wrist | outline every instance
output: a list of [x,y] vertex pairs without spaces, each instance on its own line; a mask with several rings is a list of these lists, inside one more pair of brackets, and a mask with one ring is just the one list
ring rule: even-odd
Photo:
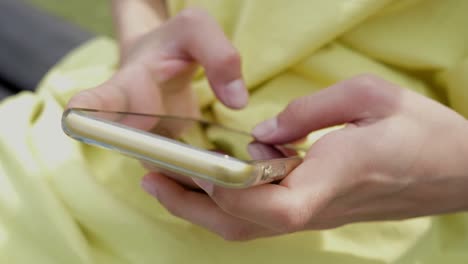
[[141,37],[160,26],[167,18],[167,11],[165,8],[164,1],[148,1],[142,0],[138,1],[130,0],[125,0],[123,1],[113,1],[112,6],[112,12],[115,29],[115,33],[119,41],[121,52],[124,57],[133,44],[138,41]]

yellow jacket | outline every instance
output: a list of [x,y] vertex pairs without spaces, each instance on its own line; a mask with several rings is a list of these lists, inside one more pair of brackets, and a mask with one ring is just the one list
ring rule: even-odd
[[[70,54],[46,76],[36,93],[23,93],[3,101],[0,107],[0,263],[279,263],[468,263],[468,214],[459,214],[420,218],[403,221],[355,224],[327,231],[313,231],[241,243],[227,242],[198,227],[169,215],[156,201],[140,190],[139,181],[144,172],[138,162],[108,151],[80,144],[66,137],[60,129],[60,117],[67,100],[79,90],[95,86],[110,77],[116,67],[118,53],[113,41],[101,38],[86,44]],[[172,14],[187,6],[201,6],[214,15],[241,54],[246,82],[252,93],[249,107],[241,111],[231,111],[216,102],[202,74],[193,82],[202,108],[222,124],[250,129],[256,123],[279,112],[291,99],[310,93],[338,81],[360,73],[373,73],[400,85],[417,91],[442,102],[468,117],[468,1],[462,0],[236,0],[172,0],[168,3]]]

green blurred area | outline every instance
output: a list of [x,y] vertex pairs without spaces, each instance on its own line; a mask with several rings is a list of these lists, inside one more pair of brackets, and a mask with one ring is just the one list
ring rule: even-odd
[[111,36],[113,32],[112,26],[110,4],[110,0],[23,0],[30,3],[31,3],[39,8],[69,21],[97,34],[102,34]]

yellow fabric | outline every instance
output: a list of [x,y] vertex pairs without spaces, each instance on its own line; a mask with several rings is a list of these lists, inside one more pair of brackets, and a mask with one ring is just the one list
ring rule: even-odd
[[[115,69],[118,55],[113,41],[105,39],[96,39],[73,52],[48,74],[36,93],[23,93],[3,101],[0,107],[0,263],[468,263],[468,215],[464,214],[420,218],[406,221],[356,224],[324,232],[307,232],[243,243],[227,242],[191,224],[171,216],[153,199],[140,190],[139,181],[144,171],[137,162],[117,154],[80,144],[68,138],[61,132],[60,117],[65,103],[76,91],[97,85],[107,79]],[[203,77],[198,79],[194,86],[205,111],[224,124],[249,129],[256,123],[277,113],[293,98],[313,92],[332,83],[360,73],[374,73],[388,80],[444,102],[468,117],[467,0],[406,0],[402,1],[368,0],[257,0],[183,0],[169,2],[172,14],[188,6],[201,6],[216,17],[243,56],[243,69],[252,97],[248,109],[232,112],[216,102]]]

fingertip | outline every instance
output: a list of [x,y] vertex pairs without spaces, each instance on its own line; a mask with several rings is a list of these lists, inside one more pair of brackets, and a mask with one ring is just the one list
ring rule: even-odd
[[146,174],[142,179],[140,184],[143,190],[144,190],[149,194],[157,199],[158,199],[158,178],[157,180],[158,175],[154,173],[148,173],[150,174]]
[[241,109],[248,105],[248,101],[249,95],[245,84],[243,80],[241,79],[237,79],[235,80],[230,82],[223,88],[224,92],[222,94],[221,98],[220,98],[225,104],[227,106],[234,109]]

